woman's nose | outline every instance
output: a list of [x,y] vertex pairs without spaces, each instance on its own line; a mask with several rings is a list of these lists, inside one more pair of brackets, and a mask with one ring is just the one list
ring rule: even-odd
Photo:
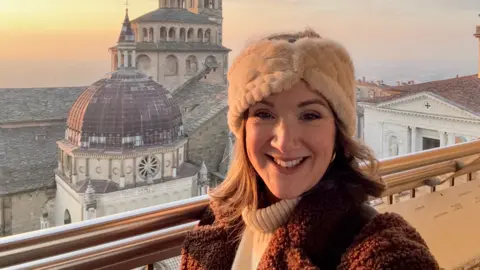
[[273,132],[274,132],[272,140],[271,145],[276,148],[283,153],[288,153],[297,148],[299,144],[300,129],[293,124],[286,121],[280,121],[275,127]]

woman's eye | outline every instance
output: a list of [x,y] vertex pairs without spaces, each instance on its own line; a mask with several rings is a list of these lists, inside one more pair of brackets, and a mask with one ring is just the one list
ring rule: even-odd
[[320,114],[316,113],[304,113],[301,118],[304,120],[310,121],[312,120],[316,120],[321,118]]
[[254,115],[254,117],[261,119],[268,119],[273,118],[272,114],[271,114],[267,112],[259,111],[261,112],[256,112]]

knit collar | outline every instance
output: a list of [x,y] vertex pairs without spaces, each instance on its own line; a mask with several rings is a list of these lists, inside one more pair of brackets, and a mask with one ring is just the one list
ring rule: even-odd
[[255,231],[263,233],[270,233],[272,232],[286,223],[291,213],[298,203],[301,197],[282,200],[265,208],[257,209],[253,209],[248,207],[243,210],[242,215],[243,220],[247,227],[251,228]]

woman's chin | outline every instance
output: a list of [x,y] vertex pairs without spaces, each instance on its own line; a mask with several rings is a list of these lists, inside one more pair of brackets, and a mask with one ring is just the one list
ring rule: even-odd
[[279,200],[283,200],[294,199],[301,195],[303,193],[301,192],[296,192],[293,190],[285,188],[286,189],[279,188],[281,189],[275,189],[271,190],[271,194],[276,198]]

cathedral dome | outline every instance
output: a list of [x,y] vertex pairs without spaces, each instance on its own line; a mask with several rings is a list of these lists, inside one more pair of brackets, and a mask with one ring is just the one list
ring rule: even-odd
[[169,91],[139,71],[133,68],[123,68],[109,74],[86,89],[77,99],[70,110],[67,121],[66,139],[70,142],[83,148],[107,149],[118,149],[167,144],[172,142],[183,135],[183,129],[181,111]]

